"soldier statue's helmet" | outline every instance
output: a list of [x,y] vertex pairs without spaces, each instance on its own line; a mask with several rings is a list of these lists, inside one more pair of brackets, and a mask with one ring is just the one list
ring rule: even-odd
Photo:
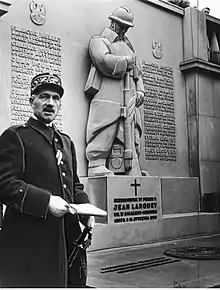
[[110,17],[109,15],[109,19],[119,23],[125,26],[131,27],[135,26],[133,24],[134,16],[130,9],[129,8],[125,6],[121,6],[114,11]]
[[31,82],[31,95],[38,93],[41,89],[49,89],[51,88],[55,90],[62,98],[64,91],[60,77],[57,75],[49,72],[48,74],[48,72],[46,73],[39,74],[34,77]]

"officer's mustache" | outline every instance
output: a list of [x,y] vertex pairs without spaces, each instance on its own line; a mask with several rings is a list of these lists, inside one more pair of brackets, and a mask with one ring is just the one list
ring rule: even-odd
[[43,110],[43,111],[50,112],[54,113],[55,111],[52,106],[46,106]]

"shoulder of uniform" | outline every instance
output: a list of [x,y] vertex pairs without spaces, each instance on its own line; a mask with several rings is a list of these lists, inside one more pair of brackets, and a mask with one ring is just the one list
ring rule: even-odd
[[101,35],[94,35],[90,37],[92,38],[90,39],[99,39],[104,37]]
[[101,40],[103,41],[107,38],[101,35],[95,35],[91,37],[90,40],[90,44],[93,43],[94,43]]
[[22,125],[14,125],[8,128],[10,130],[18,131],[19,129],[23,128],[27,128],[29,127],[25,124],[20,124]]
[[61,136],[64,136],[71,140],[70,136],[67,134],[59,130],[57,130]]
[[28,126],[24,124],[20,125],[13,125],[11,126],[6,129],[5,130],[2,134],[3,135],[12,133],[16,133],[16,134],[20,135],[19,133],[24,129],[28,128]]

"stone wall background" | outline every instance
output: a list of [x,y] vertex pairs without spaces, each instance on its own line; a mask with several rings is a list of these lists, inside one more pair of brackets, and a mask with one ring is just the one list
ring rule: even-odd
[[[178,8],[165,9],[159,4],[155,5],[136,0],[105,0],[85,1],[77,0],[72,1],[68,0],[44,0],[40,2],[46,6],[46,20],[43,26],[36,26],[30,19],[29,0],[13,0],[8,13],[0,18],[0,94],[1,98],[0,107],[0,133],[10,125],[11,121],[10,96],[11,92],[11,29],[12,25],[56,36],[61,39],[61,57],[62,69],[61,73],[65,90],[65,94],[63,98],[62,111],[63,116],[62,123],[63,131],[70,135],[76,146],[79,176],[87,176],[87,163],[85,157],[85,134],[87,118],[89,107],[89,101],[84,94],[84,86],[88,73],[90,64],[87,47],[90,37],[95,34],[99,35],[105,26],[109,25],[108,16],[121,5],[127,5],[135,15],[134,26],[127,34],[138,54],[141,61],[145,61],[150,64],[155,64],[172,68],[174,80],[174,96],[176,132],[176,150],[177,158],[174,162],[145,160],[144,141],[142,137],[142,145],[141,160],[142,168],[149,171],[151,175],[168,176],[189,176],[188,153],[188,141],[186,121],[186,106],[184,77],[179,68],[179,64],[183,59],[183,11]],[[153,39],[161,43],[163,55],[161,59],[156,59],[152,53],[152,45]]]

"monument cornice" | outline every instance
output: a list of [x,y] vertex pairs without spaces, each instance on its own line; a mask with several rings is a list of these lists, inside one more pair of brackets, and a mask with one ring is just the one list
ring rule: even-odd
[[213,22],[219,25],[220,23],[220,19],[215,17],[211,15],[205,15],[207,20],[211,22]]
[[182,16],[186,15],[185,14],[185,9],[182,8],[178,6],[171,3],[167,2],[163,0],[139,0],[150,5],[156,6],[165,10],[169,10],[172,14],[172,12],[176,14],[178,14]]
[[194,70],[206,72],[213,73],[220,75],[220,65],[215,64],[199,58],[195,58],[185,61],[181,62],[179,66],[181,71],[186,72]]
[[7,13],[10,5],[11,5],[11,1],[0,1],[0,17]]

